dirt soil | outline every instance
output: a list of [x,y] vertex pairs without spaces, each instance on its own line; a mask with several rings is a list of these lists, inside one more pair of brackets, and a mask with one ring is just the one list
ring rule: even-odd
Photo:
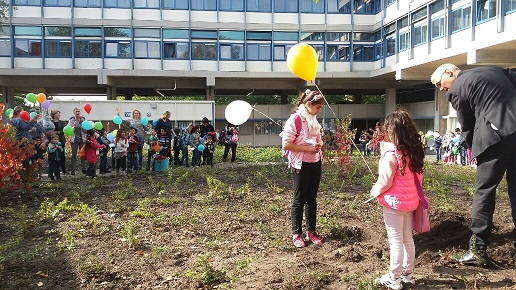
[[[142,173],[123,177],[102,176],[95,180],[87,179],[83,175],[66,176],[62,184],[46,182],[30,194],[17,192],[1,195],[0,238],[4,259],[1,264],[0,289],[83,289],[88,290],[111,289],[375,289],[374,278],[386,272],[388,265],[388,245],[380,207],[375,201],[362,205],[372,184],[346,181],[339,192],[339,186],[322,185],[318,198],[318,231],[326,238],[322,245],[297,249],[291,244],[290,223],[291,181],[284,164],[269,165],[245,165],[222,168],[177,169],[168,173]],[[470,236],[469,232],[471,195],[463,185],[448,189],[449,209],[431,209],[431,233],[415,234],[416,254],[415,285],[405,285],[403,289],[516,289],[515,251],[510,238],[513,227],[509,203],[503,195],[497,203],[492,240],[489,253],[493,263],[486,269],[450,263],[449,255],[465,250]],[[46,213],[47,218],[41,219],[41,204],[47,197],[53,206]],[[69,205],[86,204],[90,209],[56,207],[66,197]]]

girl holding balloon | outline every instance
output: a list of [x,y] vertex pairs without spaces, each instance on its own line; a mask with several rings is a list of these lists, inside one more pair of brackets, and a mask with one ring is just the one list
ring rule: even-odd
[[25,112],[21,106],[17,106],[13,108],[10,122],[16,130],[15,139],[17,140],[21,140],[25,137],[30,143],[34,142],[30,132],[36,132],[37,128],[36,122],[40,115],[35,115],[31,121],[30,115],[26,110]]
[[302,228],[303,212],[305,212],[306,226],[307,233],[306,240],[310,240],[315,245],[322,243],[322,239],[316,232],[316,224],[317,204],[316,200],[322,172],[322,153],[321,149],[323,145],[322,136],[322,128],[315,116],[321,111],[324,104],[324,96],[317,91],[306,90],[298,98],[294,107],[295,111],[286,122],[282,137],[282,144],[283,150],[287,151],[288,164],[292,171],[294,184],[294,194],[292,203],[291,216],[293,240],[294,245],[299,248],[306,246]]
[[[142,168],[143,148],[146,133],[145,130],[148,123],[148,119],[144,117],[142,119],[141,112],[137,109],[132,111],[131,118],[123,122],[128,122],[129,124],[129,128],[135,128],[137,131],[136,135],[139,137],[140,145],[137,152],[138,156],[138,162],[139,168]],[[116,112],[119,117],[119,111],[117,108]]]

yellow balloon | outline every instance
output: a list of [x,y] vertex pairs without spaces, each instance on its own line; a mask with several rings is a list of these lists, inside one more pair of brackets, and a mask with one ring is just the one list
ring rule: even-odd
[[315,49],[311,46],[305,43],[298,43],[292,47],[289,51],[287,55],[287,63],[288,67],[293,74],[304,80],[309,81],[314,80],[317,72],[318,62],[318,57]]
[[118,130],[113,130],[112,133],[116,138],[118,131]]

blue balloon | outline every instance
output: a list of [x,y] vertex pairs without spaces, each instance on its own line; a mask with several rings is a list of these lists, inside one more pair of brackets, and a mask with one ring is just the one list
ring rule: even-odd
[[34,120],[32,119],[38,114],[36,112],[31,112],[30,115],[30,121]]
[[156,127],[157,123],[157,120],[154,120],[152,123],[153,127]]
[[87,120],[83,121],[81,125],[82,129],[87,130],[85,131],[93,129],[93,126],[90,121],[85,121]]
[[108,133],[110,134],[106,134],[108,135],[106,136],[109,141],[112,142],[114,141],[115,137],[113,133]]
[[148,118],[145,117],[141,119],[141,123],[143,126],[147,126],[148,122]]
[[122,124],[122,118],[120,116],[116,116],[114,117],[113,118],[113,122],[118,125]]
[[204,151],[205,147],[203,144],[199,144],[197,149],[199,150],[197,151]]

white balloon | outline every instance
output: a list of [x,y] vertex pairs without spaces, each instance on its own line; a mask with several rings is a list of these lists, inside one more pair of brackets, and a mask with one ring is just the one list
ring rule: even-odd
[[228,122],[234,125],[240,125],[246,122],[249,118],[251,114],[253,109],[251,105],[243,100],[237,100],[232,102],[226,107],[225,112],[225,117]]

